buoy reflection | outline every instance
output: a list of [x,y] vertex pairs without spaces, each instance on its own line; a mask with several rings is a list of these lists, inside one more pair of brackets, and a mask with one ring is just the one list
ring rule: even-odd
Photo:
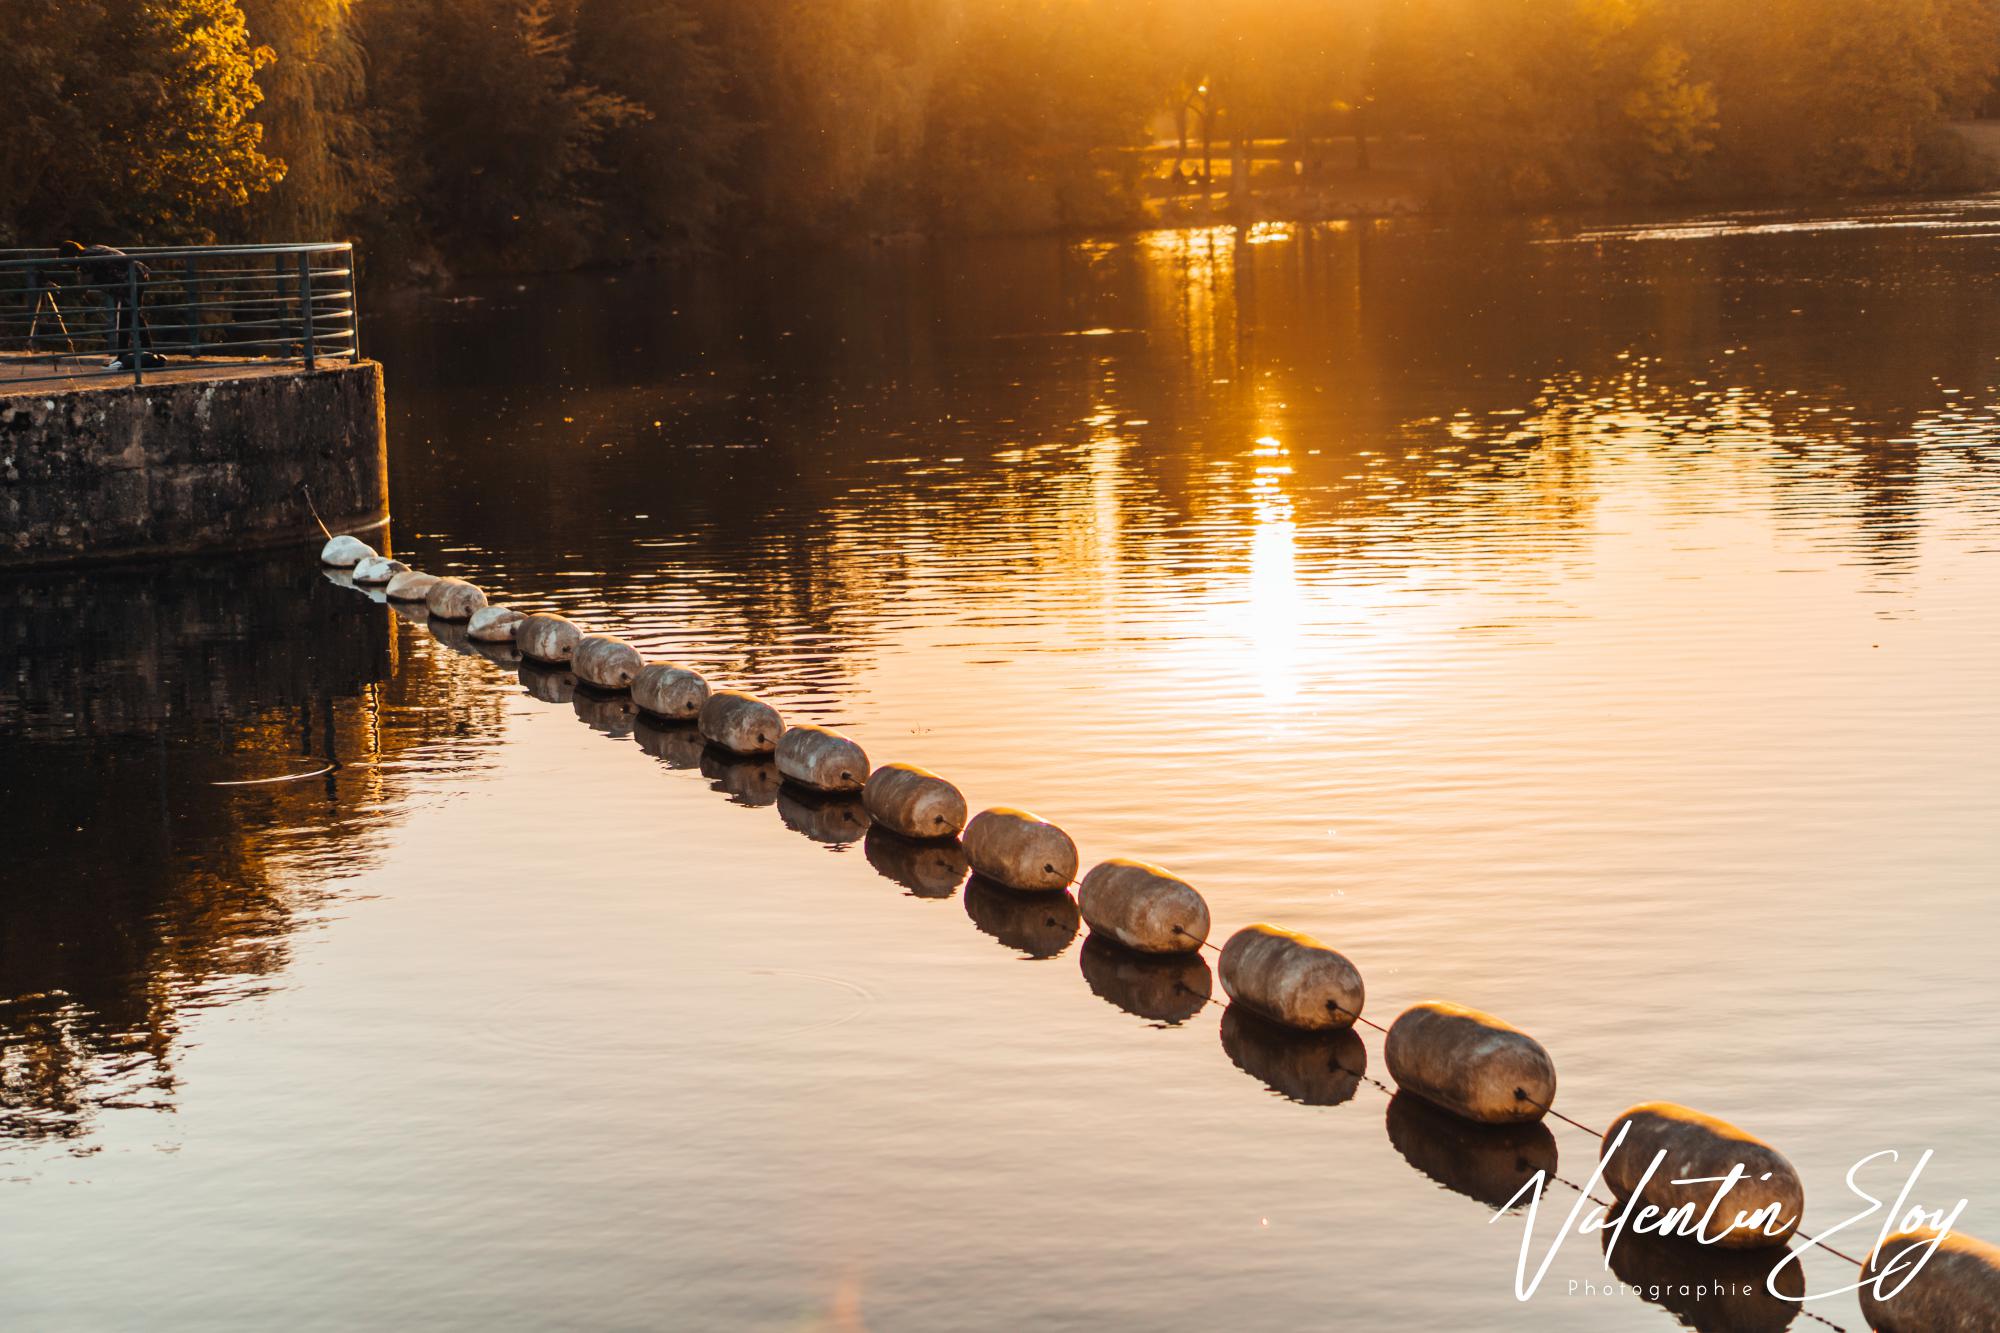
[[517,668],[517,678],[530,696],[543,702],[555,704],[568,704],[574,699],[578,683],[574,674],[565,668],[542,665],[530,659],[524,659]]
[[577,684],[571,700],[576,715],[592,729],[614,737],[627,737],[634,733],[639,711],[628,695],[595,689],[587,685]]
[[1367,1069],[1367,1049],[1350,1027],[1308,1032],[1276,1024],[1235,1003],[1226,1008],[1219,1027],[1224,1051],[1238,1067],[1284,1097],[1311,1106],[1336,1106],[1353,1098]]
[[495,641],[474,639],[470,641],[472,650],[480,656],[497,665],[510,668],[517,667],[524,660],[517,647],[510,640],[499,640]]
[[[1705,1333],[1775,1333],[1790,1326],[1798,1314],[1805,1288],[1800,1264],[1789,1263],[1776,1282],[1784,1296],[1770,1293],[1769,1277],[1790,1247],[1738,1251],[1629,1229],[1608,1249],[1612,1275],[1637,1289],[1642,1298],[1669,1311],[1684,1324]],[[1600,1240],[1608,1244],[1613,1233],[1606,1230]]]
[[868,832],[871,822],[865,806],[858,796],[815,793],[786,782],[781,787],[777,797],[779,815],[786,826],[815,841],[832,845],[844,845],[860,839]]
[[673,769],[698,769],[706,742],[693,723],[662,723],[641,713],[634,726],[634,736],[641,749]]
[[864,853],[871,865],[886,878],[903,886],[916,897],[938,899],[950,897],[965,880],[969,872],[969,864],[962,847],[956,839],[918,841],[902,837],[879,823],[869,827],[864,843]]
[[1086,938],[1080,950],[1080,970],[1092,992],[1119,1008],[1147,1021],[1168,1026],[1180,1024],[1200,1013],[1213,995],[1213,975],[1205,959],[1198,953],[1155,955],[1139,953],[1093,933]]
[[966,883],[963,897],[967,914],[980,930],[1034,959],[1058,957],[1076,937],[1081,928],[1081,919],[1075,900],[1064,890],[1016,891],[974,874]]
[[[1539,1121],[1507,1125],[1480,1124],[1461,1118],[1406,1091],[1391,1098],[1385,1119],[1391,1144],[1416,1170],[1449,1189],[1496,1209],[1505,1207],[1539,1171],[1552,1178],[1559,1168],[1558,1146],[1547,1125]],[[1523,1207],[1529,1200],[1523,1197],[1516,1206]]]
[[712,788],[729,796],[733,803],[751,807],[770,806],[777,801],[782,779],[776,764],[767,756],[738,756],[714,745],[707,745],[700,754],[699,772],[710,780]]
[[465,622],[428,617],[426,623],[434,638],[442,645],[463,656],[477,656],[477,650]]

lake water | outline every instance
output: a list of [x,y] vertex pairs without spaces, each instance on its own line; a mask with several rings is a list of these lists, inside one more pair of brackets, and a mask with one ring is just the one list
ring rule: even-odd
[[[1953,202],[1695,219],[1260,228],[804,258],[673,279],[592,274],[368,303],[363,345],[387,365],[396,551],[520,606],[557,609],[957,782],[974,805],[1024,805],[1066,826],[1084,854],[1160,861],[1206,893],[1217,936],[1262,919],[1318,935],[1361,967],[1375,1019],[1435,996],[1496,1012],[1544,1041],[1562,1073],[1558,1107],[1594,1127],[1641,1100],[1685,1101],[1765,1136],[1801,1168],[1812,1231],[1862,1210],[1843,1177],[1872,1152],[1859,1183],[1893,1198],[1917,1153],[1935,1151],[1912,1198],[1967,1206],[1960,1229],[2000,1238],[2000,1019],[1991,1002],[2000,913],[2000,205]],[[1567,1242],[1532,1301],[1513,1297],[1523,1217],[1488,1218],[1536,1163],[1583,1184],[1595,1143],[1575,1129],[1489,1142],[1389,1095],[1377,1034],[1335,1053],[1226,1017],[1206,967],[1145,969],[1080,937],[1066,914],[977,885],[736,763],[336,585],[307,550],[0,581],[0,774],[7,812],[0,929],[0,1323],[9,1328],[1666,1328],[1676,1314],[1606,1282],[1703,1276],[1628,1239],[1609,1275],[1593,1238]],[[1790,1310],[1691,1308],[1700,1327],[1863,1326],[1849,1294]],[[1575,1196],[1556,1186],[1538,1224],[1538,1258]],[[1805,1261],[1816,1291],[1855,1280],[1836,1258]],[[1865,1252],[1876,1219],[1832,1242]]]

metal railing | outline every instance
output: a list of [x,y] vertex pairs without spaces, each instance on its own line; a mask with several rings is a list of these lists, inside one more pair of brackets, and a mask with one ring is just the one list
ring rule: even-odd
[[324,362],[350,362],[360,359],[352,245],[325,243],[188,247],[130,247],[117,254],[65,255],[56,250],[0,250],[0,394],[37,384],[121,377],[142,385],[147,376],[182,370],[317,368]]

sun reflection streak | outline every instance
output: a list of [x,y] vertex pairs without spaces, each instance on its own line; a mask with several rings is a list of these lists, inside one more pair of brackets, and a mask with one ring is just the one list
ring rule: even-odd
[[1281,441],[1269,434],[1258,439],[1252,455],[1260,460],[1251,479],[1253,518],[1249,563],[1248,613],[1256,677],[1265,699],[1284,703],[1297,698],[1301,689],[1301,642],[1305,609],[1297,570],[1297,530],[1292,501],[1283,488],[1283,478],[1291,474],[1291,467],[1274,461],[1287,453]]

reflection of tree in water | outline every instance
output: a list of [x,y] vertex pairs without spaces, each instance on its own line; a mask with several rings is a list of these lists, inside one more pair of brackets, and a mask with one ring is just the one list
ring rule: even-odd
[[1777,519],[1896,561],[1911,546],[1952,403],[1995,399],[1980,355],[1999,332],[1991,277],[1944,260],[1927,232],[1572,243],[1539,224],[1485,220],[1448,225],[1211,228],[1089,243],[1038,241],[786,261],[681,280],[633,275],[561,278],[387,329],[378,344],[398,367],[399,504],[416,529],[506,557],[506,579],[533,596],[575,586],[579,570],[623,608],[650,586],[672,599],[669,620],[723,672],[830,699],[899,603],[948,600],[958,614],[1000,616],[1033,602],[1113,625],[1130,589],[1171,581],[1183,606],[1241,589],[1263,530],[1282,523],[1300,580],[1533,566],[1575,557],[1622,456],[1665,461],[1689,504],[1737,469],[1755,471]]
[[[171,1105],[176,1035],[187,1011],[263,992],[288,963],[292,934],[315,919],[323,900],[317,882],[367,865],[367,827],[384,818],[402,780],[380,760],[434,748],[468,712],[496,722],[499,702],[421,647],[398,645],[388,614],[357,614],[353,593],[328,584],[306,554],[25,578],[0,583],[0,636],[10,667],[0,686],[0,764],[10,835],[0,911],[0,1137],[77,1137],[99,1107]],[[311,771],[333,760],[342,766],[321,778],[254,786],[210,785]]]

